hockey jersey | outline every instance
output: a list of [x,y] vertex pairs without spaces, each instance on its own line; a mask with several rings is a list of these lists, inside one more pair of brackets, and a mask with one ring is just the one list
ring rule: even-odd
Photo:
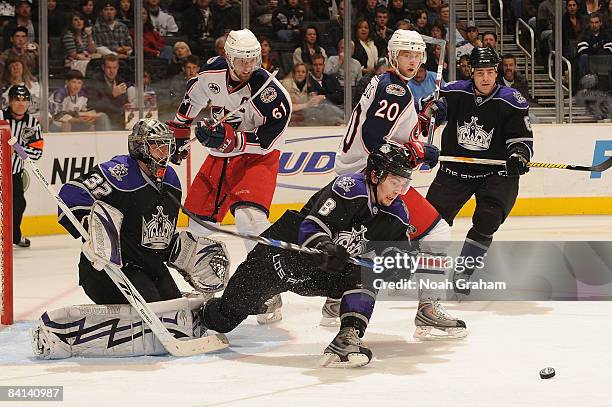
[[[177,111],[175,120],[180,123],[188,125],[193,121],[201,110],[211,103],[213,119],[218,120],[239,106],[260,89],[271,74],[259,67],[247,82],[236,82],[231,79],[227,61],[222,57],[212,57],[205,65],[199,74],[187,82],[186,92],[182,102]],[[246,144],[241,151],[233,151],[229,153],[222,153],[215,149],[208,149],[211,155],[221,157],[233,156],[245,153],[266,154],[273,150],[278,149],[284,142],[283,135],[288,125],[291,113],[291,100],[289,94],[274,77],[263,91],[235,114],[226,120],[238,131],[244,132],[246,137]]]
[[402,144],[412,140],[417,140],[419,131],[418,118],[415,110],[413,96],[407,83],[391,70],[372,78],[358,104],[353,111],[345,134],[336,156],[335,169],[338,174],[354,173],[363,170],[366,166],[369,153],[389,140]]
[[[63,185],[59,194],[78,220],[89,214],[95,200],[106,202],[121,211],[124,215],[120,233],[120,240],[123,264],[132,263],[140,266],[147,270],[155,270],[160,262],[167,259],[178,216],[178,206],[167,194],[171,194],[180,201],[181,197],[181,188],[180,181],[173,168],[168,167],[163,180],[161,191],[141,170],[137,161],[127,155],[119,155],[106,162],[99,164],[90,172]],[[60,209],[58,222],[76,238],[81,237]]]
[[407,241],[409,224],[408,212],[402,200],[398,198],[389,206],[377,204],[363,173],[343,175],[337,178],[321,190],[311,197],[300,213],[305,218],[299,229],[298,244],[314,247],[323,238],[330,238],[333,242],[346,248],[349,254],[353,256],[368,252],[374,248],[373,243],[383,241]]
[[[440,96],[446,104],[448,121],[441,136],[441,155],[506,160],[509,147],[515,143],[523,143],[527,148],[533,156],[533,135],[528,113],[528,105],[527,101],[518,90],[498,84],[492,95],[485,97],[475,95],[472,80],[462,80],[449,83],[441,87]],[[501,171],[502,167],[447,162],[442,165],[459,174],[480,175]]]

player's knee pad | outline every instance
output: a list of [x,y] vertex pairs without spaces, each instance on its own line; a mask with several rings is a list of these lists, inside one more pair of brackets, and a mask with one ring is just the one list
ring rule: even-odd
[[214,330],[221,333],[226,333],[231,331],[245,319],[247,318],[248,314],[236,310],[227,304],[227,302],[222,298],[213,298],[206,303],[203,312],[203,322],[206,328]]
[[477,206],[476,210],[473,217],[473,228],[483,235],[493,235],[498,230],[504,219],[504,210],[497,204],[491,202],[487,202]]
[[223,290],[229,277],[230,262],[229,262],[226,249],[223,243],[203,237],[198,237],[187,231],[182,231],[178,235],[168,261],[168,266],[172,267],[178,270],[188,283],[198,291],[205,293],[213,293]]
[[[47,359],[59,359],[73,356],[118,357],[167,354],[166,350],[144,323],[135,309],[130,305],[125,304],[107,305],[91,305],[70,306],[46,312],[40,317],[38,326],[31,331],[32,347],[37,356]],[[178,338],[197,338],[204,334],[200,313],[206,297],[200,296],[192,298],[185,298],[149,303],[150,307],[174,336]]]
[[[236,227],[239,233],[244,234],[254,235],[258,236],[263,232],[270,227],[270,223],[266,214],[261,209],[250,206],[242,205],[244,206],[238,206],[234,211],[234,215],[236,223]],[[247,251],[251,251],[256,244],[256,242],[244,240]]]

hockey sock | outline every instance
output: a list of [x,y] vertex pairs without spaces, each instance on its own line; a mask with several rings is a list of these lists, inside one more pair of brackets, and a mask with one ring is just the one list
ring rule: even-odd
[[[234,215],[237,229],[239,233],[258,236],[268,228],[270,227],[270,223],[265,212],[260,209],[249,206],[239,206],[234,211]],[[254,248],[257,243],[250,240],[244,240],[244,242],[247,252],[249,252]]]
[[355,289],[353,290],[349,290],[344,293],[341,300],[340,309],[341,328],[350,327],[356,328],[359,332],[359,336],[362,337],[368,324],[372,314],[375,302],[375,295],[372,291],[365,289]]

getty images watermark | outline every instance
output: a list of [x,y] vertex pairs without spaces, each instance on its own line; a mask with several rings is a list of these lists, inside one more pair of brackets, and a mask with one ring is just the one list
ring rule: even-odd
[[[427,290],[507,290],[507,285],[505,281],[486,281],[477,277],[478,271],[486,267],[484,262],[486,254],[476,257],[468,256],[445,256],[422,254],[417,255],[407,252],[396,252],[392,255],[374,256],[372,271],[378,275],[385,275],[372,280],[374,288],[381,290],[414,290],[418,289]],[[463,273],[467,270],[472,270],[476,274],[471,278]],[[421,278],[417,279],[410,279],[415,273],[419,273]],[[453,279],[448,279],[449,274],[454,274]]]

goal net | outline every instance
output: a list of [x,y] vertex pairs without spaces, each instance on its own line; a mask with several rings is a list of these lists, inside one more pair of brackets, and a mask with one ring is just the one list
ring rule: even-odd
[[4,325],[10,325],[13,321],[13,292],[12,271],[13,267],[12,260],[12,187],[12,150],[8,143],[8,141],[11,135],[10,128],[7,121],[0,121],[0,198],[1,219],[0,226],[1,245],[2,254],[0,260],[0,323]]

